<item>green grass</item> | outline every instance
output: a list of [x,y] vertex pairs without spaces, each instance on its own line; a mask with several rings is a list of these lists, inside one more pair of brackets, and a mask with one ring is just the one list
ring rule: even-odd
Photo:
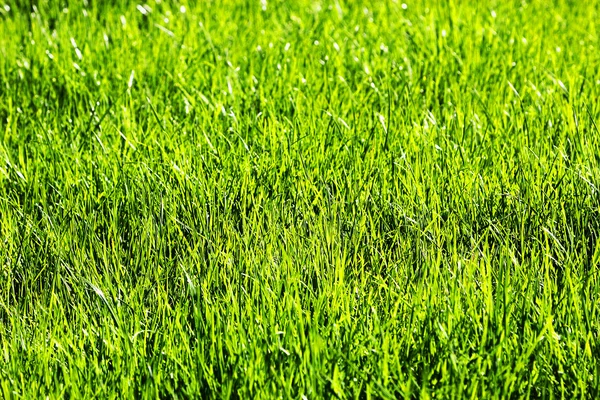
[[600,394],[600,102],[599,2],[595,1],[546,1],[306,0],[150,2],[25,0],[0,3],[0,397],[7,398],[332,398],[592,398]]

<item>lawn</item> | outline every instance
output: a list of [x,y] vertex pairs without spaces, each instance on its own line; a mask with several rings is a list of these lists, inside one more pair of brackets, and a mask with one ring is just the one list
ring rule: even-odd
[[148,0],[147,4],[117,0],[0,0],[0,397],[7,399],[91,398],[343,398],[591,398],[600,395],[600,5],[597,1],[539,0],[318,0]]

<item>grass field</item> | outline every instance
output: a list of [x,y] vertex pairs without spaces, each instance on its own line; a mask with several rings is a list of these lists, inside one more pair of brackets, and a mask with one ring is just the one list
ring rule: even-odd
[[600,57],[598,1],[254,0],[150,1],[146,4],[122,1],[0,1],[0,398],[109,398],[591,398],[600,395]]

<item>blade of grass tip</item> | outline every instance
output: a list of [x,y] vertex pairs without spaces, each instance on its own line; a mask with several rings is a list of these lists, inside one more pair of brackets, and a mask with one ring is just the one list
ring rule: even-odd
[[384,146],[384,150],[385,152],[388,148],[388,129],[386,125],[385,118],[382,114],[378,113],[377,112],[378,119],[383,129],[385,134]]
[[129,92],[133,85],[135,76],[135,70],[132,70],[127,84],[128,89],[128,93]]
[[98,295],[103,302],[107,307],[116,325],[118,326],[120,325],[115,313],[102,290],[97,286],[90,282],[88,282],[88,283],[96,295]]

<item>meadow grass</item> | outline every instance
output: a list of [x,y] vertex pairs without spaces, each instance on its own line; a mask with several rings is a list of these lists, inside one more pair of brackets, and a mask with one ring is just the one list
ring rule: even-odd
[[600,194],[600,103],[599,3],[595,1],[255,0],[150,1],[142,3],[119,1],[0,1],[0,398],[62,398],[592,398],[600,393]]

